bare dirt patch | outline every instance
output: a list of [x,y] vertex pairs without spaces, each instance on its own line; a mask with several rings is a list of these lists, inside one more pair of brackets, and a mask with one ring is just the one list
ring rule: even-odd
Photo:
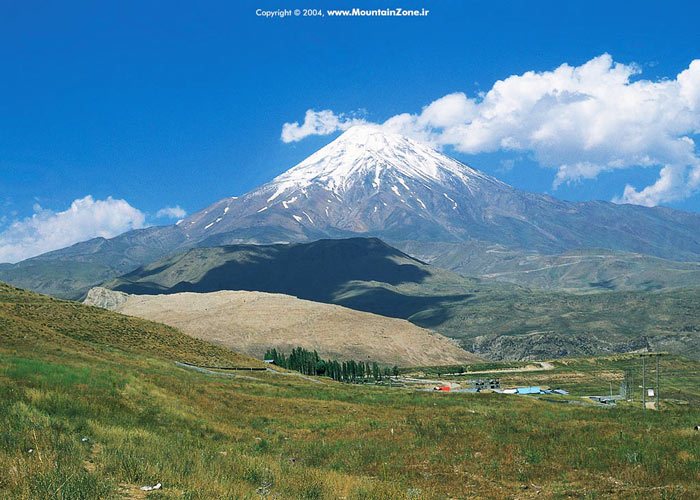
[[155,321],[175,327],[188,334],[259,358],[272,346],[286,351],[298,346],[317,351],[323,358],[340,359],[371,360],[381,363],[408,366],[439,364],[457,364],[475,361],[481,359],[462,349],[453,341],[435,332],[418,327],[407,321],[353,310],[339,306],[303,300],[288,295],[241,291],[221,291],[209,293],[183,293],[164,295],[128,295],[116,308],[117,312]]

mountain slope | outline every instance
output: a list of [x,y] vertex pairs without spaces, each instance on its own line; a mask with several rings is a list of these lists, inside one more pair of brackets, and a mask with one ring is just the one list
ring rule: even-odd
[[448,242],[455,243],[476,240],[520,252],[553,254],[594,247],[637,253],[680,261],[700,261],[700,215],[659,207],[652,208],[597,201],[574,203],[516,189],[413,140],[369,126],[354,127],[288,171],[242,196],[222,199],[173,226],[128,232],[110,240],[95,239],[0,270],[0,279],[66,298],[81,298],[89,287],[171,253],[195,247],[247,243],[307,242],[319,239],[376,236],[388,241]]
[[354,282],[380,282],[392,285],[411,282],[420,282],[431,274],[422,263],[374,238],[352,238],[341,240],[321,240],[307,244],[237,245],[197,248],[163,258],[107,283],[107,288],[133,294],[147,294],[189,292],[210,292],[226,289],[281,293],[321,302],[329,302],[344,285]]
[[28,259],[16,264],[3,264],[0,268],[0,280],[21,288],[64,299],[75,300],[83,298],[89,289],[98,284],[130,271],[143,264],[164,256],[180,246],[186,239],[180,230],[174,226],[162,226],[131,231],[110,239],[96,238],[59,250]]
[[220,290],[240,290],[282,293],[309,300],[340,305],[353,309],[408,320],[417,325],[456,339],[467,350],[491,359],[537,359],[641,350],[663,350],[700,358],[700,291],[698,287],[656,292],[613,292],[585,295],[533,290],[515,285],[468,278],[423,263],[375,239],[354,238],[347,240],[321,240],[314,243],[264,246],[242,245],[195,249],[160,260],[109,283],[111,289],[138,294],[166,294],[182,292],[210,292]]
[[197,338],[260,358],[272,347],[288,352],[297,347],[317,351],[324,359],[359,360],[372,360],[384,365],[414,366],[458,364],[477,361],[481,359],[456,346],[454,342],[434,332],[420,328],[406,321],[353,310],[338,306],[302,300],[287,295],[240,291],[223,291],[208,293],[181,293],[166,295],[130,295],[95,287],[88,294],[85,303],[105,307],[121,313],[167,324]]
[[596,201],[576,203],[561,201],[549,196],[521,191],[403,136],[385,133],[369,125],[352,128],[296,166],[264,185],[240,197],[223,199],[179,223],[188,238],[214,245],[250,241],[266,243],[280,241],[304,241],[326,237],[341,237],[351,235],[377,236],[385,240],[462,241],[470,238],[543,253],[553,253],[587,247],[599,247],[636,252],[679,260],[700,260],[700,215],[659,207],[653,208]]
[[[513,498],[548,499],[586,495],[590,498],[663,498],[668,490],[678,499],[698,499],[697,433],[691,429],[699,420],[700,364],[666,355],[660,359],[662,412],[642,411],[637,389],[634,402],[603,411],[581,397],[586,394],[605,394],[630,372],[640,382],[641,360],[635,356],[555,361],[547,372],[499,372],[503,386],[546,385],[565,388],[578,404],[554,404],[558,396],[529,397],[425,391],[374,385],[336,383],[327,378],[311,384],[308,379],[261,372],[213,374],[184,369],[160,354],[169,345],[153,342],[147,351],[125,350],[118,335],[94,338],[50,332],[41,340],[37,335],[4,328],[0,318],[0,498],[10,500],[230,499],[327,500],[343,496],[349,500],[443,500],[447,498]],[[121,317],[105,311],[53,300],[40,321],[67,330],[82,330],[80,316],[93,310],[105,317]],[[0,285],[0,308],[10,300],[17,314],[35,307],[36,295],[4,297]],[[52,314],[67,305],[72,314],[59,320]],[[444,377],[440,379],[462,383],[472,375]],[[162,489],[145,493],[140,487],[160,483]],[[149,322],[122,317],[131,324]],[[47,332],[32,319],[36,332]]]
[[99,308],[43,296],[0,283],[0,343],[7,348],[16,345],[54,344],[58,346],[73,347],[82,343],[88,343],[140,355],[146,352],[157,358],[205,365],[218,364],[226,366],[264,367],[260,361],[186,335],[172,327],[138,318],[129,317]]
[[559,254],[546,255],[510,249],[504,246],[471,240],[467,242],[449,243],[409,241],[391,243],[397,248],[430,264],[468,276],[473,276],[481,279],[507,282],[540,289],[586,292],[613,290],[650,290],[694,286],[700,284],[700,262],[680,262],[663,259],[642,254],[598,248],[578,249]]

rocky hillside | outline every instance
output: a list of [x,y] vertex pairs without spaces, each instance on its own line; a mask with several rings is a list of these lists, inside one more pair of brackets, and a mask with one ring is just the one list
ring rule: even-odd
[[210,293],[179,293],[168,295],[130,295],[101,288],[93,288],[84,303],[111,309],[127,315],[148,319],[172,326],[192,336],[259,358],[271,347],[287,352],[299,346],[309,350],[316,350],[324,359],[355,360],[373,360],[385,365],[413,366],[470,363],[480,359],[459,347],[455,342],[435,332],[418,327],[405,320],[390,318],[337,306],[303,300],[288,295],[238,291],[222,291]]
[[270,245],[237,245],[195,249],[157,261],[110,283],[111,288],[130,293],[155,295],[185,292],[211,292],[221,290],[244,290],[286,294],[309,300],[339,305],[353,309],[406,320],[458,340],[463,348],[490,359],[536,359],[645,350],[662,350],[700,358],[700,294],[697,287],[650,291],[616,291],[582,294],[536,290],[516,285],[469,278],[423,263],[375,239],[354,238],[347,240],[322,240],[308,244]]
[[658,258],[643,254],[599,248],[578,249],[558,254],[544,255],[530,251],[516,250],[500,245],[471,240],[466,242],[448,243],[409,241],[391,243],[397,248],[429,264],[469,276],[491,281],[502,281],[539,289],[589,292],[616,290],[640,291],[693,286],[700,284],[700,262],[681,262]]

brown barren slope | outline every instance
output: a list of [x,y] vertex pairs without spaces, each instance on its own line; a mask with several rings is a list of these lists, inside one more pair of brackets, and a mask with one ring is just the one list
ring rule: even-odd
[[289,295],[242,291],[223,291],[208,293],[182,293],[163,295],[130,295],[97,287],[91,290],[84,302],[114,310],[121,313],[167,324],[195,337],[258,357],[263,356],[266,349],[273,347],[287,351],[298,346],[317,351],[323,358],[338,359],[367,359],[384,364],[395,364],[402,366],[453,364],[475,361],[480,359],[440,334],[416,326],[406,321],[353,310],[339,306],[303,300]]

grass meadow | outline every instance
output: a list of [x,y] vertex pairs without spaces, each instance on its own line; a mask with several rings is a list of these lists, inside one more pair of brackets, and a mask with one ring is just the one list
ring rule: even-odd
[[[189,343],[170,329],[143,349],[138,349],[138,332],[146,323],[122,325],[112,316],[99,316],[100,324],[117,322],[96,337],[89,320],[79,320],[80,328],[67,328],[71,321],[47,313],[73,304],[56,301],[18,304],[0,300],[0,498],[70,500],[134,498],[163,499],[508,499],[547,498],[700,499],[700,433],[692,429],[700,423],[700,407],[695,404],[667,404],[662,411],[644,411],[632,405],[604,408],[559,404],[527,397],[464,393],[442,394],[385,387],[349,385],[322,379],[319,385],[296,377],[260,372],[234,377],[201,373],[175,366],[178,344],[183,361],[193,360],[198,352],[220,358],[227,354]],[[133,347],[120,335],[120,328],[129,328]],[[164,488],[146,493],[138,488],[158,483]],[[76,309],[69,314],[93,314],[92,308]],[[43,307],[44,316],[31,309]]]

